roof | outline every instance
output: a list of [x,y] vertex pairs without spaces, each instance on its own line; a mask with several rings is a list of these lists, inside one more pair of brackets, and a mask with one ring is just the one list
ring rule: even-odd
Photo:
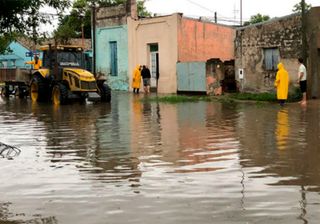
[[23,58],[13,54],[8,54],[6,55],[0,55],[0,61],[15,60],[24,60]]
[[[54,40],[53,38],[42,41],[41,42],[40,44],[36,44],[35,46],[34,42],[29,38],[25,37],[18,37],[16,41],[26,48],[30,50],[33,50],[38,49],[43,45],[48,45],[50,42],[53,46],[54,44]],[[74,45],[82,47],[83,44],[83,49],[87,50],[90,49],[91,49],[91,39],[74,38],[70,38],[67,43],[71,45]],[[58,44],[62,44],[60,43],[58,42]]]
[[[52,45],[51,47],[53,51],[55,49],[59,50],[72,49],[79,51],[83,51],[83,48],[81,46],[75,45]],[[49,50],[50,45],[49,47],[49,45],[45,45],[43,46],[42,47],[41,45],[40,50],[44,51],[45,50]]]
[[282,20],[287,19],[301,15],[298,13],[294,13],[292,14],[281,17],[276,17],[269,20],[258,23],[252,24],[245,26],[237,28],[235,29],[238,30],[244,30],[244,29],[258,26],[267,24],[275,22]]

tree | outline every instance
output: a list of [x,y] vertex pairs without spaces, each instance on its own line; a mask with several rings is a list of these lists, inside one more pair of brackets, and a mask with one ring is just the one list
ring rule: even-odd
[[[292,11],[296,13],[301,13],[302,11],[302,5],[301,5],[302,3],[300,2],[294,5]],[[310,10],[312,6],[311,4],[307,4],[305,1],[304,4],[305,7],[304,7],[306,11]]]
[[151,17],[151,13],[147,11],[147,10],[144,5],[145,1],[146,0],[142,0],[137,2],[137,6],[138,16],[141,17]]
[[54,8],[58,10],[58,12],[62,12],[65,8],[70,6],[70,0],[9,0],[11,1],[5,0],[0,0],[0,5],[6,7],[0,7],[0,30],[5,33],[10,33],[16,31],[26,33],[32,33],[36,32],[35,28],[37,28],[42,23],[46,23],[50,22],[51,17],[50,19],[47,15],[40,13],[39,9],[45,6],[49,6]]
[[[54,34],[55,38],[63,42],[67,42],[71,38],[80,38],[82,35],[82,25],[84,32],[84,38],[91,38],[91,9],[90,5],[92,4],[92,0],[76,0],[73,5],[70,15],[64,16],[66,17],[61,18],[59,25]],[[126,0],[99,0],[95,2],[96,6],[102,7],[106,7],[111,6],[122,4],[126,2]],[[138,17],[150,17],[151,15],[146,9],[144,5],[145,0],[137,1]]]
[[0,0],[0,5],[3,7],[0,7],[0,28],[1,32],[0,37],[0,52],[4,51],[6,47],[4,48],[6,42],[14,37],[13,33],[22,33],[27,35],[31,35],[34,41],[36,43],[40,32],[38,29],[40,23],[50,23],[51,18],[48,15],[40,13],[39,9],[45,6],[49,6],[55,8],[60,14],[65,8],[70,6],[70,0],[9,0]]
[[271,18],[267,15],[261,15],[259,12],[258,14],[251,16],[249,21],[245,22],[244,25],[245,26],[252,24],[260,23],[261,22],[267,21]]

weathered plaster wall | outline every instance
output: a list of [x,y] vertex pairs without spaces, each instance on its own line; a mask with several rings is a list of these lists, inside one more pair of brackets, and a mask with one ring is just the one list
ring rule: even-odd
[[[136,0],[127,0],[125,4],[118,5],[112,7],[98,8],[96,12],[96,70],[98,75],[104,75],[106,78],[108,83],[112,89],[117,90],[129,90],[128,63],[128,34],[127,17],[137,18]],[[110,42],[114,42],[113,41],[117,42],[117,62],[118,76],[111,76],[111,55]]]
[[[297,78],[297,67],[298,69],[297,59],[301,54],[301,35],[300,31],[301,27],[301,20],[299,15],[291,15],[289,16],[278,19],[271,20],[267,22],[249,26],[237,30],[235,42],[236,46],[235,52],[236,58],[235,64],[236,74],[236,78],[240,84],[240,91],[254,91],[259,92],[270,91],[274,89],[273,83],[274,83],[276,71],[269,71],[265,70],[264,61],[264,48],[270,48],[275,47],[279,49],[280,55],[280,60],[289,72],[290,80],[294,82]],[[239,81],[238,73],[239,68],[244,68],[244,79]]]
[[177,53],[177,22],[178,14],[174,14],[169,16],[157,17],[145,19],[135,20],[129,17],[128,18],[128,30],[129,66],[129,78],[131,86],[132,75],[132,71],[137,64],[144,64],[150,66],[150,56],[148,50],[148,44],[158,44],[159,60],[159,69],[160,77],[158,81],[158,93],[175,93],[177,90],[176,63],[178,58]]
[[[106,77],[108,83],[113,90],[128,90],[129,86],[128,73],[128,36],[127,25],[120,26],[115,26],[108,28],[97,28],[96,33],[96,70],[98,74],[100,73]],[[110,41],[117,41],[118,75],[116,76],[110,76],[111,70],[111,66]]]
[[110,7],[106,7],[98,8],[96,12],[96,26],[99,27],[106,27],[117,26],[121,25],[126,24],[127,20],[127,16],[129,16],[133,18],[137,18],[137,10],[136,1],[134,0],[127,0],[125,4],[122,4]]
[[320,80],[320,7],[315,7],[310,10],[310,11],[307,16],[307,36],[308,50],[309,48],[308,55],[308,72],[307,70],[308,78],[308,96],[314,98],[319,98],[320,96],[320,89],[319,87],[320,83],[319,78]]
[[234,59],[234,47],[235,29],[227,26],[186,18],[180,16],[179,19],[180,21],[178,29],[178,60],[181,62],[200,61],[204,62],[211,58],[219,58],[224,61],[227,60]]

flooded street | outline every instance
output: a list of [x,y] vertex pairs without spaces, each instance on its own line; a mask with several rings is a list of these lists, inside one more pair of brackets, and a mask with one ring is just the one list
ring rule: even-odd
[[56,107],[50,104],[32,104],[30,100],[8,99],[0,98],[0,142],[17,147],[22,151],[16,154],[3,152],[0,158],[0,194],[0,223],[97,224],[150,223],[154,224],[257,223],[317,223],[320,219],[320,112],[320,101],[310,101],[306,108],[301,108],[299,104],[288,104],[283,108],[276,104],[260,104],[250,103],[224,104],[217,102],[204,102],[171,104],[141,101],[144,95],[137,96],[129,93],[119,93],[114,91],[111,104],[75,104]]

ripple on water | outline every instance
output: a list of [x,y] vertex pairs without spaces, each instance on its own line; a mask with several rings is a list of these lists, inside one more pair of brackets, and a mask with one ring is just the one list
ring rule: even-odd
[[[288,105],[283,113],[272,104],[261,107],[251,106],[224,105],[219,103],[202,103],[171,105],[134,101],[129,94],[115,93],[111,107],[105,107],[101,105],[68,105],[56,109],[48,105],[36,107],[27,103],[0,108],[0,131],[1,141],[17,146],[21,149],[21,154],[12,161],[0,159],[1,171],[0,173],[2,198],[0,202],[0,213],[9,216],[11,220],[34,220],[34,216],[41,217],[54,223],[104,223],[106,219],[111,223],[160,223],[264,223],[270,222],[285,223],[307,220],[311,223],[320,218],[318,212],[320,202],[319,193],[319,164],[318,139],[319,120],[316,106],[304,112],[294,105]],[[11,203],[2,206],[6,201]]]

